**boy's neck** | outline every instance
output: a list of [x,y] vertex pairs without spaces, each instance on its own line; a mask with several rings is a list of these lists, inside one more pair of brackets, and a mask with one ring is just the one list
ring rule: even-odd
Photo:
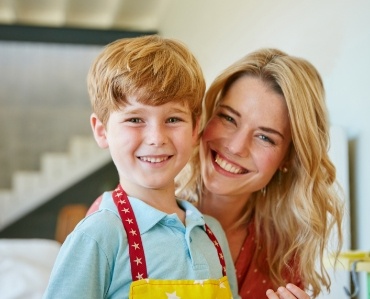
[[173,184],[168,185],[166,188],[156,189],[145,188],[145,187],[129,184],[126,182],[121,182],[122,189],[125,191],[128,196],[134,197],[142,201],[156,209],[168,214],[178,214],[179,218],[183,222],[185,216],[183,211],[178,205],[175,196],[175,185]]

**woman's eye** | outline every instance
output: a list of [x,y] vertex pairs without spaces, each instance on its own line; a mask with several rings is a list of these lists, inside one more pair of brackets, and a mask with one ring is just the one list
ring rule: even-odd
[[235,123],[234,117],[233,119],[232,117],[228,115],[223,113],[219,113],[218,116],[224,119],[229,122]]
[[276,143],[268,137],[264,135],[259,135],[259,138],[264,141],[270,143],[274,145]]

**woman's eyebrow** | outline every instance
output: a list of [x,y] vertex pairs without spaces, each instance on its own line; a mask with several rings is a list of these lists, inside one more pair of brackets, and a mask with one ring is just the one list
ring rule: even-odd
[[[269,127],[260,127],[261,130],[266,132],[268,133],[275,134],[279,136],[283,139],[285,139],[283,134],[276,130]],[[231,107],[227,105],[222,104],[218,107],[220,107],[229,111],[239,117],[241,117],[241,114],[237,111]]]
[[265,132],[273,134],[278,135],[283,139],[285,139],[283,134],[276,130],[268,127],[259,127],[259,129]]
[[221,104],[219,107],[223,108],[238,116],[239,117],[241,117],[241,114],[237,111],[231,107],[227,105]]

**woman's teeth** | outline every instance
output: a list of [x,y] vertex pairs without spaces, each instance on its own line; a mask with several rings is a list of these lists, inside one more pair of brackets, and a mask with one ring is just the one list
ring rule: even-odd
[[241,174],[246,172],[245,169],[238,167],[233,164],[230,163],[223,159],[217,154],[215,160],[216,163],[223,169],[231,173],[237,174]]

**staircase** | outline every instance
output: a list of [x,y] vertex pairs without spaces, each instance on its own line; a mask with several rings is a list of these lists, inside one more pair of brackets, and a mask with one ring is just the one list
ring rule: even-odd
[[18,171],[12,175],[12,190],[0,189],[0,231],[6,227],[24,216],[58,194],[111,161],[108,150],[102,150],[97,146],[95,141],[92,137],[76,136],[70,140],[68,152],[62,153],[47,153],[43,154],[40,160],[40,171]]

